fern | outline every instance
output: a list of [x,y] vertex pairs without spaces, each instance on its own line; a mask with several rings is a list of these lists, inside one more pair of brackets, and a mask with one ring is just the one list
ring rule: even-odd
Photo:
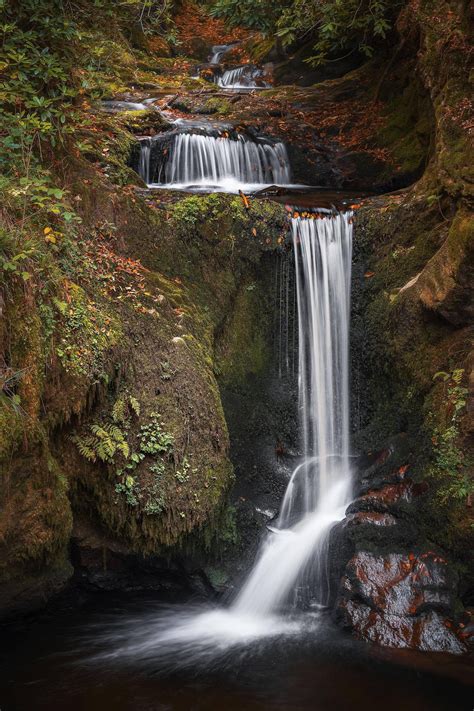
[[138,418],[140,414],[140,403],[134,396],[129,396],[126,398],[121,398],[117,399],[112,408],[112,418],[115,423],[120,424],[126,424],[129,413],[129,407]]
[[122,399],[117,399],[113,406],[112,411],[112,417],[115,423],[123,423],[125,419],[125,401]]
[[81,455],[88,460],[94,462],[98,459],[94,448],[95,438],[90,436],[82,438],[78,436],[73,436],[72,440],[76,445]]
[[132,410],[138,418],[140,415],[140,410],[141,412],[140,404],[138,400],[132,396],[130,396],[129,400],[130,406]]
[[92,434],[81,437],[76,435],[72,438],[82,456],[89,460],[94,462],[98,459],[107,463],[113,463],[116,452],[121,452],[124,457],[128,458],[130,451],[129,446],[121,429],[115,423],[106,423],[101,425],[95,424],[90,427]]

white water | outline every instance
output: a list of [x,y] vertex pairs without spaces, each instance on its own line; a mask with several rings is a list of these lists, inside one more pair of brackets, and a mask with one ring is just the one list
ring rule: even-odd
[[351,478],[349,462],[349,409],[348,354],[352,238],[351,212],[321,219],[292,219],[292,227],[295,261],[299,335],[299,397],[304,455],[289,482],[275,531],[267,535],[252,571],[230,607],[202,612],[190,609],[178,610],[145,623],[127,622],[121,635],[115,630],[106,641],[114,650],[101,656],[117,659],[144,658],[173,660],[178,664],[209,660],[235,645],[246,646],[275,636],[296,634],[313,629],[319,618],[313,614],[295,615],[289,606],[294,603],[299,587],[307,588],[314,604],[324,605],[327,600],[326,549],[330,528],[343,517],[351,495]]
[[217,45],[212,47],[212,54],[210,58],[209,63],[214,65],[219,64],[223,56],[231,49],[236,45],[234,44],[227,45]]
[[348,357],[352,238],[351,214],[347,213],[322,219],[292,219],[297,292],[299,341],[299,398],[304,454],[303,461],[294,471],[284,496],[276,532],[269,535],[251,574],[234,602],[233,610],[259,617],[277,613],[301,580],[312,586],[311,594],[316,603],[327,603],[328,584],[325,557],[328,533],[333,524],[342,518],[351,496],[351,477],[349,461],[349,390]]
[[236,140],[228,138],[186,133],[176,135],[170,149],[168,158],[156,175],[150,176],[150,153],[145,151],[150,144],[148,139],[141,140],[141,156],[139,170],[141,177],[152,187],[170,187],[178,189],[210,189],[236,193],[240,189],[259,189],[266,185],[289,185],[291,181],[291,172],[286,148],[283,143],[270,144],[253,142],[240,137]]
[[149,139],[143,139],[140,144],[139,174],[146,184],[148,185],[150,181],[150,143]]
[[238,68],[230,70],[225,71],[221,77],[218,77],[218,85],[222,87],[228,87],[226,88],[234,87],[241,84],[240,80],[244,73],[245,67],[238,67]]
[[254,77],[263,75],[261,71],[248,66],[243,66],[223,72],[223,76],[217,77],[217,85],[226,89],[246,89],[265,88],[269,86],[268,84],[257,85]]

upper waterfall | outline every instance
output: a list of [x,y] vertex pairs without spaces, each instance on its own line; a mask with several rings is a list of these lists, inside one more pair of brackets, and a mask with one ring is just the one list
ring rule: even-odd
[[231,44],[223,45],[216,45],[212,47],[212,53],[209,59],[209,64],[219,64],[223,56],[231,49],[235,46],[235,42]]
[[240,189],[259,187],[272,184],[285,185],[291,183],[291,170],[285,145],[280,142],[274,143],[262,140],[255,142],[238,134],[237,138],[217,135],[203,135],[196,133],[177,133],[171,140],[149,139],[142,139],[140,143],[141,151],[138,169],[141,176],[145,182],[153,187],[196,188],[236,192]]

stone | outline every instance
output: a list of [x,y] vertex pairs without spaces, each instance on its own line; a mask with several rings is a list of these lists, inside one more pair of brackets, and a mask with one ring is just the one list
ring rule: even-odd
[[366,551],[358,551],[346,566],[346,571],[341,583],[337,609],[337,618],[358,637],[384,646],[432,651],[441,651],[460,654],[466,651],[465,643],[455,634],[451,618],[455,602],[456,580],[445,559],[433,551],[406,554],[400,553],[376,554]]

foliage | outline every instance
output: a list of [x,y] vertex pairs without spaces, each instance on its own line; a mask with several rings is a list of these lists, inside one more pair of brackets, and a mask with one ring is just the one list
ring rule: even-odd
[[98,459],[103,462],[109,463],[113,463],[116,454],[120,452],[127,459],[129,455],[129,445],[125,440],[125,436],[122,430],[116,425],[112,423],[106,423],[102,425],[94,424],[90,426],[91,434],[82,437],[76,436],[73,439],[81,455],[88,460],[94,462]]
[[278,24],[277,33],[287,45],[310,33],[315,36],[316,40],[313,46],[313,54],[308,61],[313,64],[319,64],[330,58],[334,59],[343,54],[351,53],[356,50],[367,56],[372,56],[375,45],[385,39],[399,10],[403,4],[401,0],[393,2],[389,0],[295,0],[283,13]]
[[434,451],[434,460],[429,474],[438,480],[438,495],[441,501],[445,503],[451,500],[462,502],[474,494],[474,482],[468,471],[468,463],[460,444],[459,418],[467,403],[468,389],[462,385],[464,369],[455,369],[452,373],[440,372],[435,374],[434,379],[443,381],[445,385],[445,393],[447,401],[448,423],[444,428],[435,427],[432,439]]
[[[112,467],[119,480],[115,486],[116,493],[124,496],[128,505],[136,507],[141,505],[144,513],[148,515],[157,515],[165,509],[162,479],[166,471],[165,462],[172,455],[174,437],[164,430],[159,413],[152,412],[148,422],[141,425],[135,436],[132,431],[132,419],[140,417],[141,407],[139,401],[127,393],[115,401],[107,420],[91,425],[87,434],[77,434],[71,437],[82,457],[94,463],[99,460]],[[147,471],[152,475],[151,484],[147,476],[143,481],[135,476],[135,470],[147,458]],[[181,467],[175,474],[179,481],[188,480],[189,463],[186,456]]]
[[216,0],[210,11],[211,16],[223,18],[232,26],[244,26],[264,32],[272,32],[276,27],[282,11],[288,4],[285,0],[271,3],[266,0]]
[[350,54],[357,50],[367,56],[372,56],[375,45],[380,45],[386,38],[400,9],[404,5],[404,0],[314,0],[280,0],[276,2],[245,0],[217,0],[210,12],[215,16],[225,18],[231,25],[244,25],[268,33],[276,34],[287,46],[313,40],[313,55],[306,61],[315,65],[338,58],[341,54]]
[[128,395],[121,398],[118,398],[114,404],[112,410],[112,418],[115,423],[127,423],[130,410],[139,418],[141,409],[139,401],[133,396]]
[[22,414],[21,401],[21,397],[16,391],[18,385],[24,373],[23,371],[14,371],[10,368],[6,367],[4,368],[0,368],[0,409],[5,408],[10,410],[15,414]]
[[139,447],[142,454],[156,455],[166,453],[171,451],[173,443],[173,436],[165,431],[162,426],[160,415],[156,412],[152,412],[150,421],[147,425],[142,425],[140,429],[139,438],[140,443]]
[[107,349],[117,342],[120,331],[120,325],[114,316],[107,314],[101,306],[86,295],[85,291],[76,285],[71,284],[68,289],[66,302],[57,298],[53,298],[53,302],[61,319],[61,337],[57,346],[56,351],[66,371],[94,378],[105,378],[106,374],[104,368],[104,355]]

